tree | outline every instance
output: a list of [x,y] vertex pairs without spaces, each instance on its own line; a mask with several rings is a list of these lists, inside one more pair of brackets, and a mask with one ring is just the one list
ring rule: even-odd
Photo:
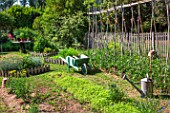
[[84,0],[46,0],[47,4],[47,7],[51,8],[50,9],[56,13],[60,14],[58,15],[63,15],[74,14],[79,11],[85,11],[86,9],[85,5],[83,4],[84,2]]
[[58,40],[58,41],[60,44],[61,45],[65,47],[69,47],[73,45],[71,44],[78,43],[83,43],[83,38],[86,31],[87,33],[87,27],[85,25],[86,21],[86,17],[84,17],[82,12],[76,12],[78,13],[67,17],[66,16],[64,17],[63,18],[61,25],[60,29],[59,27],[59,32],[57,36]]
[[[84,25],[86,20],[85,19],[85,13],[82,12],[86,11],[86,6],[82,3],[84,3],[84,0],[47,0],[46,2],[47,4],[43,14],[41,18],[37,18],[34,22],[33,26],[36,28],[40,29],[43,34],[44,34],[45,38],[46,40],[47,38],[50,42],[54,42],[61,45],[66,46],[71,46],[75,41],[79,42],[82,41],[83,36],[81,35],[84,35],[84,28],[86,31],[86,27]],[[82,21],[81,19],[82,17]]]
[[8,30],[12,29],[15,22],[14,17],[4,12],[0,12],[0,30]]
[[45,8],[46,4],[46,0],[28,0],[29,5],[32,7],[36,8],[40,8],[40,9],[42,12]]
[[40,16],[40,12],[39,10],[32,7],[25,7],[17,5],[11,7],[7,10],[5,11],[11,15],[11,16],[15,17],[16,22],[15,26],[16,28],[23,27],[27,27],[32,28],[32,26],[33,22],[36,17]]

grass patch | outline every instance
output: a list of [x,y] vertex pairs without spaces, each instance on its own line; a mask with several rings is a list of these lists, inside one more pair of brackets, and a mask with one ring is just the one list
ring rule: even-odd
[[[125,111],[123,112],[126,113],[126,111],[130,111],[136,113],[138,113],[139,112],[137,108],[133,107],[134,106],[129,103],[127,104],[121,102],[124,98],[125,97],[124,92],[120,91],[117,87],[113,88],[109,88],[107,89],[100,85],[98,85],[89,80],[80,78],[78,77],[66,75],[66,76],[62,74],[62,76],[59,76],[55,75],[51,76],[57,85],[62,87],[62,90],[69,92],[77,99],[81,102],[79,103],[89,103],[89,104],[92,109],[92,111],[99,111],[107,113],[111,113],[113,110],[115,111],[119,109],[118,106],[121,105],[127,110]],[[118,113],[118,111],[116,112]],[[122,113],[121,111],[120,113]],[[115,106],[117,107],[114,107]]]

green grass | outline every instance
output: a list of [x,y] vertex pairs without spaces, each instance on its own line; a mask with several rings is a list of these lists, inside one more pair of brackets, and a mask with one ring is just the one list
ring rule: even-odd
[[[100,70],[92,70],[89,75],[83,76],[85,75],[80,74],[80,72],[76,72],[72,68],[69,73],[66,65],[62,65],[50,64],[52,70],[48,72],[43,74],[39,74],[38,76],[32,76],[28,78],[26,78],[28,83],[30,83],[30,91],[31,93],[35,93],[35,97],[31,97],[29,101],[30,101],[30,104],[34,104],[38,105],[44,102],[46,102],[54,106],[56,111],[62,112],[63,108],[67,103],[66,103],[61,95],[62,95],[66,96],[64,97],[71,100],[75,98],[77,100],[90,111],[109,113],[129,113],[130,110],[131,112],[132,113],[140,113],[138,112],[144,113],[141,109],[137,108],[140,106],[134,106],[133,103],[136,102],[138,103],[141,100],[146,100],[144,99],[140,99],[140,97],[138,97],[134,99],[132,99],[125,95],[125,92],[127,88],[130,90],[134,90],[130,84],[125,81],[119,80],[114,78],[110,75],[102,73]],[[18,53],[12,53],[13,56],[14,55],[21,55]],[[154,106],[149,106],[147,109],[154,108]],[[45,89],[45,92],[41,93],[41,89]],[[3,56],[10,56],[11,54],[7,54]],[[153,112],[148,112],[146,109],[146,113],[155,113]],[[3,78],[0,78],[1,82]]]

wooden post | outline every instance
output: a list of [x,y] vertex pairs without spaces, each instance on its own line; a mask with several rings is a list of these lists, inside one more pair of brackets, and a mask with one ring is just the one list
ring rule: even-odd
[[31,71],[29,70],[31,69],[26,69],[27,73],[27,76],[29,76]]
[[34,73],[34,69],[32,67],[31,69],[31,75],[35,74]]
[[47,65],[47,71],[50,71],[50,65]]
[[37,73],[40,74],[41,73],[40,66],[36,67],[37,69]]
[[25,45],[24,42],[20,42],[20,46],[22,53],[26,53]]
[[44,66],[41,66],[41,72],[44,73]]
[[34,67],[34,74],[38,74],[37,71],[37,67]]
[[155,34],[156,33],[152,32],[152,50],[155,50]]

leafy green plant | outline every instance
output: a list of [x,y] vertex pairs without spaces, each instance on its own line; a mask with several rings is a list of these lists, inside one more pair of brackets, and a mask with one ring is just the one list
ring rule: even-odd
[[[116,108],[112,107],[113,105],[114,107],[115,103],[119,102],[125,97],[124,93],[120,92],[120,90],[118,90],[118,88],[106,89],[103,87],[94,83],[91,81],[77,77],[70,76],[66,75],[68,76],[61,75],[63,76],[59,77],[55,76],[54,80],[57,85],[62,87],[62,89],[67,91],[68,92],[69,92],[77,99],[82,103],[90,103],[91,107],[92,107],[93,111],[98,111],[98,110],[106,113],[110,113],[111,111],[115,109]],[[129,109],[127,110],[132,110],[132,112],[138,111],[138,109],[133,107],[133,106],[129,104]],[[120,95],[118,99],[115,99],[118,97],[115,95]],[[127,106],[126,108],[128,108]],[[124,110],[125,112],[125,109]]]
[[28,55],[27,57],[27,55],[23,57],[23,63],[22,61],[23,65],[22,64],[23,67],[21,68],[26,68],[37,67],[43,65],[43,64],[40,58],[36,57],[31,57]]
[[7,82],[7,87],[9,87],[10,91],[8,92],[16,94],[17,98],[22,98],[25,102],[25,100],[29,99],[30,93],[30,86],[26,80],[26,78],[9,78],[9,80]]
[[29,113],[38,113],[39,111],[39,110],[36,104],[32,103],[31,102],[29,109],[28,108]]
[[16,70],[20,68],[18,68],[21,62],[22,62],[21,58],[13,57],[9,57],[11,58],[4,58],[1,60],[0,61],[0,69],[3,70]]
[[[129,52],[124,52],[124,53],[121,57],[121,54],[119,50],[116,50],[116,55],[115,57],[114,52],[112,46],[113,45],[110,45],[107,52],[106,48],[102,49],[89,50],[87,53],[90,58],[90,63],[95,67],[101,68],[107,70],[108,70],[111,72],[113,72],[112,68],[116,69],[117,70],[113,73],[116,73],[120,75],[123,72],[121,71],[125,71],[128,76],[129,74],[130,79],[134,81],[138,81],[146,76],[147,72],[151,77],[149,62],[149,58],[146,56],[140,56],[137,54],[133,53],[133,54],[131,57]],[[155,87],[160,89],[165,92],[169,92],[169,83],[170,79],[166,76],[170,74],[170,62],[168,62],[168,65],[165,65],[165,60],[164,58],[154,57],[152,63],[152,74],[154,81]]]
[[28,68],[37,67],[43,65],[43,63],[41,59],[42,58],[35,57],[31,57],[28,55],[23,55],[25,56],[15,57],[11,57],[0,59],[0,69],[5,71],[6,69],[6,71],[15,70],[19,70],[23,71],[21,70]]
[[78,50],[73,48],[66,48],[58,52],[58,55],[53,57],[54,58],[59,58],[59,56],[64,57],[62,58],[66,58],[66,56],[76,56],[80,55],[81,51]]
[[49,40],[45,39],[43,35],[40,35],[35,38],[34,47],[34,51],[39,52],[44,52],[45,50],[45,52],[49,51],[49,48],[52,49],[50,51],[58,51],[58,48],[54,45],[49,42]]
[[38,35],[36,31],[26,27],[22,28],[16,29],[14,31],[14,36],[15,34],[16,38],[22,38],[26,39],[30,38],[34,39],[33,38],[38,36],[36,35]]
[[151,99],[147,99],[147,101],[143,102],[143,101],[136,103],[135,104],[136,107],[137,105],[141,113],[157,113],[159,111],[160,107],[159,108],[160,103],[159,100]]

